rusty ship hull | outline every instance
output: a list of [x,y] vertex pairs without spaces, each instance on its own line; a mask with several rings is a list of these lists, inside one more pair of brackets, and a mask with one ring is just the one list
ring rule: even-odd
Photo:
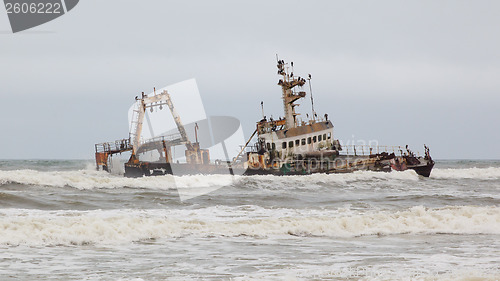
[[230,168],[226,165],[206,164],[197,164],[175,163],[168,163],[148,162],[144,161],[136,164],[126,163],[125,166],[125,171],[124,175],[127,177],[160,176],[161,175],[174,175],[178,176],[191,175],[233,175],[244,174],[245,170],[236,168]]
[[[318,173],[332,174],[339,173],[351,173],[357,171],[365,171],[384,172],[413,170],[419,175],[425,177],[429,177],[432,169],[434,165],[434,161],[430,161],[424,157],[404,156],[396,156],[392,154],[383,153],[364,156],[344,155],[339,155],[333,158],[331,156],[323,157],[313,157],[290,160],[284,163],[279,160],[277,164],[271,165],[266,165],[266,161],[262,155],[260,164],[247,168],[244,175],[276,175],[280,176],[289,175],[306,175]],[[406,164],[395,167],[392,163],[395,161]]]
[[397,168],[391,165],[391,160],[396,159],[405,163],[409,162],[406,157],[372,155],[370,156],[348,156],[345,155],[336,157],[334,161],[317,158],[311,158],[304,160],[299,160],[289,161],[285,163],[279,161],[271,167],[263,167],[266,165],[243,168],[241,165],[230,166],[231,162],[219,164],[199,164],[169,163],[151,162],[143,161],[135,164],[129,163],[125,163],[125,177],[136,177],[166,175],[175,175],[179,176],[188,175],[210,175],[214,174],[229,175],[271,175],[278,176],[301,175],[307,175],[319,173],[329,174],[344,173],[351,173],[357,171],[389,172],[394,171],[414,170],[419,175],[425,177],[429,177],[434,165],[434,161],[428,161],[421,157],[412,158],[413,162],[419,161],[419,163],[405,165],[404,168],[399,167]]

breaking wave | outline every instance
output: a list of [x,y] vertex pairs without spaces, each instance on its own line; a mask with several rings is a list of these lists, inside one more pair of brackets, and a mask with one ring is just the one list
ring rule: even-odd
[[319,210],[269,209],[253,206],[241,206],[239,207],[213,207],[194,210],[143,210],[77,211],[46,211],[15,209],[5,209],[0,211],[0,244],[7,245],[71,245],[94,244],[116,244],[136,242],[145,240],[184,237],[220,237],[253,236],[257,237],[308,236],[341,237],[352,237],[372,235],[419,234],[500,234],[500,207],[482,207],[470,206],[435,208],[427,208],[420,206],[400,211],[376,211],[364,213],[354,213],[349,210],[324,211]]
[[32,170],[15,170],[13,171],[0,171],[0,185],[11,183],[25,185],[57,187],[71,187],[79,189],[114,188],[126,187],[131,188],[143,188],[165,190],[185,187],[189,188],[200,187],[222,186],[229,185],[236,181],[241,180],[245,187],[264,189],[280,189],[287,188],[302,189],[300,188],[311,189],[333,183],[340,184],[363,181],[382,181],[386,180],[409,181],[418,181],[419,177],[415,172],[411,171],[388,173],[362,171],[346,174],[319,174],[300,176],[290,176],[280,177],[268,175],[264,176],[240,176],[222,175],[162,176],[134,178],[128,178],[101,171],[90,170],[45,172]]
[[444,179],[469,179],[492,180],[500,179],[500,167],[483,168],[443,169],[437,168],[433,170],[430,179],[424,179],[411,170],[400,172],[385,173],[381,172],[361,171],[344,174],[317,174],[301,176],[287,176],[283,177],[269,176],[242,176],[220,175],[165,176],[134,178],[127,178],[120,175],[113,175],[106,172],[91,169],[75,171],[47,171],[25,170],[0,171],[0,185],[4,185],[9,183],[25,185],[57,187],[71,187],[79,189],[114,188],[141,188],[167,190],[185,187],[189,188],[202,187],[219,187],[229,185],[237,181],[241,181],[245,188],[272,189],[309,189],[320,188],[332,184],[347,184],[355,182],[377,181],[382,182],[386,181],[399,182],[415,182],[423,180]]
[[103,171],[84,170],[76,171],[64,171],[44,172],[32,170],[16,170],[12,171],[0,171],[0,185],[9,184],[9,183],[27,185],[57,187],[71,187],[83,190],[85,189],[108,188],[121,188],[125,187],[132,188],[143,188],[165,190],[187,187],[221,186],[231,184],[234,179],[229,175],[214,175],[192,176],[172,176],[168,175],[164,176],[133,178],[127,178],[122,176],[112,175]]
[[466,168],[456,169],[458,168],[450,169],[452,168],[446,169],[433,169],[431,174],[431,178],[440,179],[474,179],[491,180],[500,179],[500,167],[477,168],[476,167],[472,168]]
[[419,176],[412,170],[407,171],[386,173],[382,172],[364,171],[357,171],[352,173],[334,174],[319,174],[292,176],[282,176],[282,177],[267,175],[263,175],[245,176],[241,177],[241,181],[245,183],[245,188],[250,187],[261,189],[317,189],[334,184],[343,185],[358,182],[381,182],[385,181],[402,182],[415,182],[420,180]]

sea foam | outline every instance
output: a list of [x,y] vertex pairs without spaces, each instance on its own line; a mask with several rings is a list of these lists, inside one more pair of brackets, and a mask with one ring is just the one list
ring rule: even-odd
[[474,168],[446,169],[433,169],[431,174],[431,178],[440,179],[470,179],[491,180],[500,179],[500,167],[476,168],[475,166]]
[[229,175],[217,175],[173,176],[169,175],[152,177],[130,178],[109,174],[103,171],[84,170],[76,171],[64,171],[44,172],[32,170],[16,170],[12,171],[0,171],[0,185],[11,183],[18,184],[39,186],[62,187],[71,187],[79,189],[114,188],[143,188],[165,190],[181,188],[215,186],[230,185],[235,178]]
[[114,175],[101,171],[90,170],[45,172],[32,170],[14,170],[12,171],[0,171],[0,185],[11,183],[26,185],[58,187],[71,187],[79,189],[112,188],[144,188],[165,190],[179,188],[216,187],[229,185],[239,180],[243,181],[250,188],[254,187],[260,189],[312,189],[320,187],[325,184],[343,184],[361,181],[385,181],[389,180],[406,181],[418,181],[419,177],[412,171],[385,173],[365,171],[360,171],[348,174],[318,174],[299,176],[290,176],[280,177],[268,175],[264,176],[200,175],[174,176],[170,175],[150,177],[128,178],[118,175]]
[[266,209],[259,207],[245,206],[247,207],[215,207],[192,210],[144,210],[50,211],[11,209],[0,210],[0,244],[7,245],[70,245],[93,244],[119,244],[154,239],[164,239],[182,237],[231,237],[242,236],[265,237],[318,236],[329,237],[352,237],[372,235],[417,234],[434,234],[438,233],[461,234],[500,234],[500,207],[486,207],[470,206],[435,208],[427,208],[419,206],[399,211],[375,211],[360,213],[337,211],[277,209]]
[[419,176],[412,170],[388,173],[367,171],[360,171],[344,174],[315,174],[311,175],[278,177],[274,176],[247,176],[213,175],[171,176],[171,175],[151,177],[129,178],[100,171],[90,170],[68,171],[46,171],[24,170],[0,171],[0,185],[11,183],[25,185],[60,187],[71,187],[79,189],[112,188],[142,188],[164,190],[183,188],[210,188],[214,190],[220,187],[232,184],[240,180],[246,188],[269,189],[318,189],[330,184],[337,184],[342,185],[359,182],[374,181],[382,182],[386,181],[395,182],[417,182],[422,180],[447,179],[466,179],[495,180],[500,179],[500,167],[495,167],[483,168],[445,169],[434,168],[429,179],[425,179]]

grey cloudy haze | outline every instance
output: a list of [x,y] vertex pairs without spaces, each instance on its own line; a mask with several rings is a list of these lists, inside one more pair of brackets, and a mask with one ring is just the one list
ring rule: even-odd
[[[0,159],[35,158],[92,159],[94,143],[127,137],[127,111],[137,94],[195,77],[208,115],[229,115],[240,119],[247,137],[252,132],[256,121],[261,118],[260,101],[264,101],[266,115],[277,117],[282,114],[280,89],[277,85],[275,54],[295,64],[295,73],[304,77],[311,72],[316,112],[329,114],[336,127],[336,137],[344,141],[360,140],[376,140],[381,144],[408,144],[419,151],[424,143],[430,146],[434,157],[440,159],[499,159],[500,83],[500,1],[166,1],[82,0],[72,11],[56,20],[24,32],[12,34],[5,10],[0,8],[0,85],[2,132],[0,140]],[[311,111],[308,97],[298,109],[304,114]]]

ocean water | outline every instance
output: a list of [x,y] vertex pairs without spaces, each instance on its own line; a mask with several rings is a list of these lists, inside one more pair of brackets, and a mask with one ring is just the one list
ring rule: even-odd
[[[235,177],[222,175],[177,177],[167,176],[132,179],[95,170],[92,161],[4,160],[0,162],[0,280],[500,280],[500,161],[438,161],[429,179],[421,177],[411,171],[386,173],[362,172],[343,174],[278,177],[268,176]],[[184,200],[178,195],[191,193],[203,195]]]

